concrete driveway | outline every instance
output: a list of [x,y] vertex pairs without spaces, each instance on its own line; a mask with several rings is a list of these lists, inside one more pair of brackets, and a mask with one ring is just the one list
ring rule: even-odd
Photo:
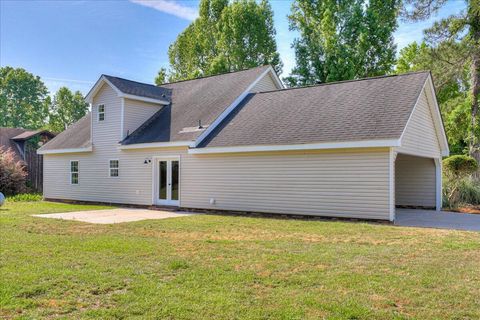
[[37,217],[79,221],[98,224],[110,224],[128,222],[152,219],[158,219],[175,218],[189,216],[196,213],[178,212],[128,208],[116,208],[112,209],[72,212],[62,213],[32,215]]
[[439,212],[431,210],[405,209],[396,209],[396,218],[394,224],[400,226],[423,227],[431,228],[452,229],[472,231],[480,231],[480,214],[469,214],[443,211]]

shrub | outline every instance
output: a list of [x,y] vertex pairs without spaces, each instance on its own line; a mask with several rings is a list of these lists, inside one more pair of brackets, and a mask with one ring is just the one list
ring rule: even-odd
[[25,193],[23,194],[18,194],[14,196],[9,196],[7,199],[7,201],[12,202],[32,202],[41,201],[43,198],[41,194],[32,193],[34,194],[29,193]]
[[455,183],[448,179],[444,180],[443,195],[443,203],[444,207],[452,208],[456,208],[463,205],[480,205],[480,183],[471,178],[464,178]]
[[27,173],[24,167],[23,162],[15,160],[14,152],[10,148],[6,149],[0,146],[0,192],[4,193],[6,196],[13,195],[20,193],[25,192],[26,188],[26,179]]
[[478,164],[474,158],[463,155],[455,155],[443,160],[444,175],[445,175],[443,190],[444,207],[455,208],[462,205],[476,205],[480,204],[480,182],[473,179],[470,175],[477,171]]
[[462,179],[474,173],[478,168],[478,164],[476,160],[472,157],[464,155],[454,155],[443,160],[444,171],[447,177],[451,179]]

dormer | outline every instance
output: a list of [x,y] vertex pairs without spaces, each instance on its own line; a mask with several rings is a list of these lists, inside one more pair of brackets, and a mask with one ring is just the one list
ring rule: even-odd
[[85,100],[91,105],[92,115],[92,126],[93,140],[95,141],[95,133],[102,134],[109,130],[109,135],[116,131],[119,134],[113,138],[118,141],[122,140],[135,130],[164,106],[170,104],[171,98],[171,90],[164,88],[111,76],[106,75],[102,75],[87,95]]

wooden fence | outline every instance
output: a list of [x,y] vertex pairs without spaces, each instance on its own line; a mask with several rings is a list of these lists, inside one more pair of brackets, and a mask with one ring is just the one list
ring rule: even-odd
[[37,154],[35,148],[27,144],[25,147],[25,163],[27,166],[28,173],[27,178],[27,186],[38,192],[42,192],[43,188],[43,156]]

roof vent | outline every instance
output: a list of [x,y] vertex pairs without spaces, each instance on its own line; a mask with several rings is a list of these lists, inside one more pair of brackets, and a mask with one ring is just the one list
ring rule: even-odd
[[198,120],[199,125],[198,123],[198,129],[203,129],[203,127],[201,123],[201,120]]
[[167,96],[163,93],[162,96],[164,98]]

